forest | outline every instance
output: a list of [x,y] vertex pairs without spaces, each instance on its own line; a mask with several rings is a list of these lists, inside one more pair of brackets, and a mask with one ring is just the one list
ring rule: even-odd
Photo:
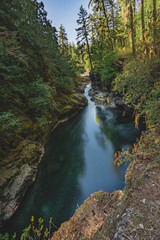
[[66,57],[63,51],[63,45],[58,45],[58,35],[56,30],[47,19],[47,15],[43,3],[39,3],[34,1],[26,1],[24,5],[22,1],[2,1],[0,18],[1,26],[0,50],[1,58],[0,66],[1,82],[0,94],[1,102],[1,114],[0,118],[1,132],[1,147],[0,154],[2,158],[13,148],[29,134],[31,125],[33,129],[30,137],[33,139],[34,132],[37,132],[47,124],[51,124],[54,117],[54,112],[61,112],[60,105],[62,100],[55,100],[58,92],[65,92],[69,95],[77,84],[76,65],[71,57]]
[[[157,158],[160,150],[160,1],[154,0],[88,0],[89,13],[81,4],[77,17],[77,40],[76,44],[69,42],[65,28],[61,23],[60,29],[55,28],[53,23],[48,19],[44,4],[36,0],[1,0],[0,7],[0,168],[4,167],[7,162],[14,161],[14,153],[28,151],[27,159],[36,151],[38,143],[42,147],[45,142],[44,137],[52,127],[56,119],[61,119],[69,114],[73,104],[77,103],[75,96],[81,87],[81,74],[85,72],[89,73],[92,85],[102,90],[111,91],[123,97],[126,105],[133,110],[133,117],[137,129],[142,116],[145,120],[146,130],[140,139],[134,146],[132,153],[121,151],[115,153],[115,165],[119,166],[125,161],[134,159],[134,154],[148,153],[150,159]],[[42,234],[40,230],[33,230],[35,238],[29,237],[29,230],[24,231],[21,239],[41,239]],[[50,239],[50,232],[44,232],[43,239]],[[0,239],[7,240],[9,235],[0,235]],[[0,194],[4,191],[1,184]]]

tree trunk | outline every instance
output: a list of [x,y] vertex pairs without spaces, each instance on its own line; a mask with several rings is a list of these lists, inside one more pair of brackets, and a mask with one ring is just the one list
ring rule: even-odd
[[90,50],[89,46],[88,37],[87,39],[87,34],[85,34],[86,41],[88,54],[91,68],[91,72],[93,72],[93,67],[92,63]]
[[103,11],[106,21],[108,30],[110,43],[111,44],[111,48],[113,51],[113,44],[111,36],[110,29],[109,25],[108,18],[105,7],[104,2],[104,0],[102,0],[102,5]]
[[149,51],[149,50],[147,46],[146,45],[146,41],[145,28],[144,13],[144,0],[141,0],[141,17],[142,31],[142,36],[143,42],[145,46],[145,50],[148,55]]
[[[136,0],[133,0],[133,20],[135,18],[136,12]],[[136,27],[134,25],[134,36],[136,39]]]
[[131,24],[131,29],[132,43],[132,49],[133,55],[136,55],[135,40],[134,30],[133,15],[132,3],[131,0],[130,1],[130,7],[129,5],[130,9]]
[[145,43],[145,29],[144,16],[144,0],[141,0],[141,17],[142,31],[142,38]]
[[136,7],[136,0],[133,0],[133,19],[135,17]]
[[115,24],[114,13],[114,9],[112,4],[112,18],[113,26],[113,30],[115,28]]
[[91,69],[91,73],[93,71],[93,67],[92,63],[90,50],[89,45],[88,37],[86,36],[88,36],[86,24],[84,17],[83,19],[84,33],[85,38],[87,46],[87,50],[89,58]]
[[154,37],[153,35],[154,39],[154,49],[156,55],[157,53],[157,49],[156,42],[157,38],[156,23],[157,19],[156,10],[156,0],[153,0],[153,33]]
[[112,16],[113,30],[113,40],[115,44],[115,23],[114,10],[113,2],[112,1],[112,5],[111,12]]

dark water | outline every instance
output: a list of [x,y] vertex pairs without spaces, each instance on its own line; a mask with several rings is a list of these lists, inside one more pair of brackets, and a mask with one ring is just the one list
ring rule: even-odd
[[[53,221],[56,226],[69,219],[73,214],[78,205],[82,204],[85,199],[90,196],[93,192],[101,190],[111,192],[115,190],[124,188],[124,179],[125,171],[127,166],[123,166],[118,169],[113,163],[114,156],[115,151],[132,146],[132,145],[140,135],[140,131],[134,128],[134,122],[127,116],[123,117],[122,111],[101,106],[95,106],[90,100],[87,108],[81,113],[69,122],[55,131],[51,137],[46,147],[45,155],[40,167],[36,183],[33,186],[28,193],[22,205],[16,214],[6,225],[3,230],[10,232],[20,231],[30,224],[31,215],[37,219],[42,216],[47,224],[50,217],[53,217]],[[86,97],[90,87],[88,86],[85,91]]]

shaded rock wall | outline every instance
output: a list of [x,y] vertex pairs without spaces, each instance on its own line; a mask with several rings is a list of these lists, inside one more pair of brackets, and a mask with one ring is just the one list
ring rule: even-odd
[[15,149],[4,159],[0,163],[0,226],[2,222],[10,218],[15,212],[22,200],[26,192],[31,184],[35,181],[37,173],[38,166],[40,162],[44,152],[44,146],[51,132],[58,126],[64,122],[70,119],[84,109],[88,102],[86,98],[82,94],[78,93],[73,93],[70,97],[69,101],[61,107],[63,107],[60,114],[56,114],[52,124],[49,125],[42,129],[39,129],[39,132],[37,132],[37,136],[40,136],[36,140],[32,140],[30,136],[28,139],[22,139]]

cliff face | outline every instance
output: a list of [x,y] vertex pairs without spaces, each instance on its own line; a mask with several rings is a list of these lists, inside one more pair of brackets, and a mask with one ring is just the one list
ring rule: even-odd
[[38,165],[41,159],[44,150],[42,146],[39,142],[32,142],[25,140],[23,140],[14,153],[10,154],[7,159],[1,162],[0,173],[0,220],[6,220],[11,217],[16,210],[24,195],[28,188],[34,181],[36,176],[37,170]]
[[139,239],[160,239],[160,223],[159,219],[160,207],[160,192],[159,188],[160,184],[160,154],[158,151],[153,157],[150,153],[140,153],[135,155],[133,161],[129,166],[126,173],[126,188],[122,191],[117,191],[111,194],[102,192],[95,193],[85,201],[83,205],[76,211],[74,215],[69,221],[62,224],[58,231],[54,233],[52,240],[56,240],[63,239],[67,240],[80,239],[94,239],[98,240],[107,239],[123,240],[132,239],[130,240]]
[[[28,138],[23,138],[17,141],[17,145],[12,152],[6,153],[6,158],[0,161],[0,224],[5,220],[9,219],[16,210],[21,202],[28,188],[35,180],[37,173],[37,169],[44,152],[44,145],[46,142],[50,133],[59,125],[65,121],[69,120],[71,118],[83,109],[87,104],[87,100],[82,94],[78,93],[74,93],[68,97],[68,101],[62,104],[60,113],[55,114],[52,124],[45,126],[45,128],[34,128],[32,124],[28,130]],[[32,135],[34,130],[34,137]],[[16,139],[16,133],[15,136]]]

